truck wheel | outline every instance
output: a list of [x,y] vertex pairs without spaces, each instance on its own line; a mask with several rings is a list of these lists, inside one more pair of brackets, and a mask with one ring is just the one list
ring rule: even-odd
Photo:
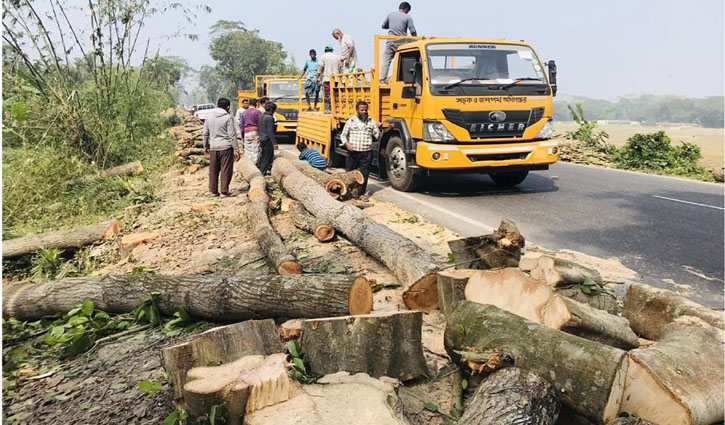
[[510,172],[493,172],[489,174],[489,175],[496,185],[503,187],[512,187],[518,185],[524,181],[528,174],[528,170],[524,171]]
[[410,167],[412,164],[407,160],[403,143],[401,139],[397,136],[392,136],[389,140],[386,149],[386,154],[387,176],[392,187],[399,191],[410,192],[415,190],[420,183],[421,177],[416,170]]

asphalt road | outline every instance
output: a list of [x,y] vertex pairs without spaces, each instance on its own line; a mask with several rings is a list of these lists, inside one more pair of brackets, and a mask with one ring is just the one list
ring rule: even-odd
[[533,172],[517,189],[498,189],[486,175],[465,175],[440,178],[430,183],[419,193],[401,193],[387,187],[387,183],[372,180],[370,189],[378,199],[392,202],[403,208],[420,214],[427,219],[467,236],[487,233],[505,217],[514,220],[527,240],[548,249],[570,249],[601,257],[616,257],[625,265],[639,273],[644,282],[663,288],[679,289],[672,284],[691,285],[690,298],[711,307],[723,307],[724,266],[723,222],[725,217],[723,186],[693,181],[558,162],[547,171]]

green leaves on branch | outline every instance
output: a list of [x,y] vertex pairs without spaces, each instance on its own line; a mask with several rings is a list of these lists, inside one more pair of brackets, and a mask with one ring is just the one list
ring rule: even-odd
[[574,121],[578,124],[579,128],[575,131],[567,131],[564,137],[570,140],[578,140],[584,142],[587,146],[601,150],[607,151],[612,149],[614,147],[606,143],[609,136],[605,131],[594,132],[598,124],[597,120],[589,121],[585,119],[583,109],[580,103],[576,103],[576,110],[570,104],[568,107]]
[[197,418],[190,418],[185,410],[175,410],[160,423],[160,425],[222,425],[226,424],[229,418],[229,411],[227,403],[212,406],[207,414]]
[[318,377],[315,376],[309,372],[306,366],[297,340],[291,340],[286,344],[286,349],[290,356],[291,360],[290,370],[294,378],[301,383],[308,384],[316,382]]

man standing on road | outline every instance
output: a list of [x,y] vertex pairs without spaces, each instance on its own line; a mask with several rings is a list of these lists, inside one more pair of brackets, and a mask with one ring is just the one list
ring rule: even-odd
[[261,150],[260,158],[256,164],[260,171],[263,175],[267,174],[271,169],[272,164],[274,157],[274,150],[278,149],[275,135],[276,127],[273,116],[277,107],[272,101],[266,103],[265,108],[265,113],[259,117],[259,130]]
[[321,80],[324,91],[325,112],[330,112],[330,75],[340,73],[341,66],[341,62],[338,56],[334,54],[332,45],[327,45],[325,48],[325,53],[321,56],[317,74],[317,78],[318,84]]
[[332,33],[333,37],[340,42],[341,48],[340,52],[341,56],[342,70],[343,73],[351,73],[356,71],[357,65],[357,54],[353,38],[348,34],[343,34],[342,30],[335,28]]
[[[300,77],[301,78],[306,75],[306,80],[304,84],[305,94],[308,107],[308,111],[317,110],[320,87],[316,80],[317,78],[317,73],[320,63],[317,59],[316,54],[316,50],[311,49],[309,53],[310,58],[306,61]],[[314,110],[311,105],[310,98],[314,96]]]
[[242,117],[243,113],[249,108],[250,104],[250,100],[248,99],[243,99],[241,108],[238,108],[235,114],[235,122],[240,128],[241,130]]
[[244,149],[244,155],[251,161],[256,164],[259,158],[261,149],[259,141],[258,123],[259,117],[263,114],[257,107],[257,99],[253,97],[250,101],[251,107],[245,111],[242,117],[241,131]]
[[357,169],[364,175],[364,182],[361,188],[360,200],[367,200],[368,196],[366,193],[367,184],[372,160],[372,145],[374,140],[379,138],[381,134],[380,128],[378,123],[368,116],[368,103],[364,101],[358,101],[356,105],[357,114],[349,119],[346,123],[341,134],[341,141],[348,151],[348,155],[346,161],[346,171],[351,171]]
[[[389,35],[402,36],[406,36],[409,29],[411,36],[417,36],[417,32],[412,19],[408,14],[411,9],[411,5],[407,2],[402,2],[399,6],[399,10],[391,13],[386,17],[382,25],[382,29],[387,29]],[[381,82],[386,82],[390,64],[398,47],[409,41],[406,39],[400,39],[398,40],[389,40],[386,44],[383,57],[383,61],[380,76]]]
[[230,100],[225,98],[220,98],[217,103],[217,107],[212,114],[208,115],[204,123],[203,138],[206,156],[210,159],[209,172],[209,190],[215,196],[220,196],[219,188],[223,197],[230,197],[229,187],[233,172],[233,162],[240,158],[236,130],[237,126],[229,112],[230,108]]

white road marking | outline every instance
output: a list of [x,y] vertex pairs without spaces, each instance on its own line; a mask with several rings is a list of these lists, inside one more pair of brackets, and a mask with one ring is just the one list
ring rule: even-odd
[[653,197],[672,201],[677,202],[693,205],[705,207],[720,210],[725,210],[725,208],[706,204],[699,203],[683,200],[672,198],[657,195],[653,195]]

